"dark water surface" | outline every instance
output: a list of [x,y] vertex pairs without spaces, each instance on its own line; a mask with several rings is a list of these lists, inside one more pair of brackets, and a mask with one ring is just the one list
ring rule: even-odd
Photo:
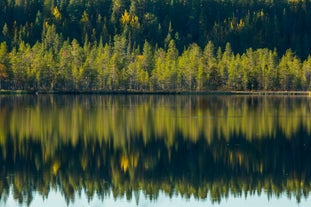
[[96,95],[84,96],[58,95],[20,96],[0,96],[0,206],[171,206],[306,206],[311,203],[310,194],[311,186],[311,97],[269,96],[164,96],[123,95],[107,96]]

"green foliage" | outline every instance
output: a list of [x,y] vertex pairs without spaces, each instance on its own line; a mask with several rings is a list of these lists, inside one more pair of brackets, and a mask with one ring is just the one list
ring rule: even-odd
[[69,0],[14,1],[1,1],[0,42],[6,42],[5,64],[1,61],[1,89],[89,91],[133,90],[142,91],[195,91],[218,90],[310,90],[309,52],[311,48],[311,29],[310,1],[232,1],[226,2],[217,0],[205,1],[164,1],[160,0],[146,1],[113,0],[109,1],[100,0],[92,1]]
[[167,50],[158,47],[154,52],[152,46],[146,41],[142,50],[133,47],[123,35],[116,35],[111,45],[101,43],[93,45],[86,39],[83,48],[75,38],[71,43],[63,41],[60,35],[55,32],[55,25],[49,25],[43,37],[42,43],[38,42],[32,47],[24,42],[20,42],[19,47],[9,52],[5,42],[1,44],[0,62],[1,66],[2,88],[7,89],[39,90],[82,91],[116,91],[120,90],[151,91],[196,91],[219,90],[310,90],[310,58],[303,61],[289,50],[280,59],[275,50],[261,49],[254,50],[250,48],[244,54],[234,54],[229,43],[228,43],[223,53],[219,47],[216,56],[213,42],[208,42],[203,50],[196,44],[192,44],[179,55],[174,39],[169,42]]
[[194,42],[202,48],[211,40],[217,47],[224,47],[229,41],[235,53],[243,53],[248,47],[259,48],[275,48],[282,53],[291,48],[300,57],[305,58],[309,55],[311,34],[310,25],[310,12],[311,5],[309,1],[264,1],[260,0],[251,2],[230,0],[225,2],[220,0],[176,1],[167,1],[159,0],[147,1],[112,0],[108,1],[102,0],[87,1],[75,0],[43,0],[39,1],[25,0],[14,0],[6,1],[2,0],[0,4],[1,12],[0,28],[1,30],[0,41],[8,41],[9,47],[18,45],[14,36],[20,36],[18,41],[24,41],[33,45],[36,41],[40,40],[40,35],[43,31],[46,22],[57,25],[57,33],[62,33],[64,39],[77,39],[81,45],[87,37],[95,36],[92,42],[98,42],[102,36],[107,44],[113,36],[124,34],[131,30],[132,44],[142,47],[146,39],[153,46],[167,47],[171,39],[179,40],[176,44],[179,52]]
[[6,86],[4,85],[6,81],[10,78],[9,75],[9,65],[8,54],[6,42],[4,42],[0,44],[0,89],[1,89]]

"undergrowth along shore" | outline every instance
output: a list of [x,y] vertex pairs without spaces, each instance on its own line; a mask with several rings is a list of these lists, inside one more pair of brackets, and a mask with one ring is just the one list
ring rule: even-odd
[[16,90],[0,90],[0,95],[11,95],[32,94],[36,95],[43,94],[51,95],[55,94],[64,95],[80,95],[78,94],[85,95],[277,95],[300,96],[311,96],[311,91],[198,91],[142,91],[125,90],[107,91],[38,91]]

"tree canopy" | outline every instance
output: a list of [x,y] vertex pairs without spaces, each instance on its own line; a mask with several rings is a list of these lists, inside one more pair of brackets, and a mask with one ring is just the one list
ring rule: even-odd
[[305,0],[299,1],[280,0],[276,1],[238,1],[202,0],[198,1],[166,0],[97,0],[93,1],[63,0],[3,0],[0,5],[0,30],[1,53],[0,58],[0,89],[90,91],[97,90],[106,91],[119,90],[152,91],[169,91],[236,90],[310,90],[310,74],[311,29],[310,1]]

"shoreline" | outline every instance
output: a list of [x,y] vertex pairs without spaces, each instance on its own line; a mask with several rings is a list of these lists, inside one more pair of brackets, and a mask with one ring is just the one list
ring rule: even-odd
[[105,91],[37,91],[15,90],[0,90],[0,95],[41,95],[39,94],[48,95],[248,95],[269,96],[276,95],[297,96],[311,96],[311,91],[131,91],[127,90]]

